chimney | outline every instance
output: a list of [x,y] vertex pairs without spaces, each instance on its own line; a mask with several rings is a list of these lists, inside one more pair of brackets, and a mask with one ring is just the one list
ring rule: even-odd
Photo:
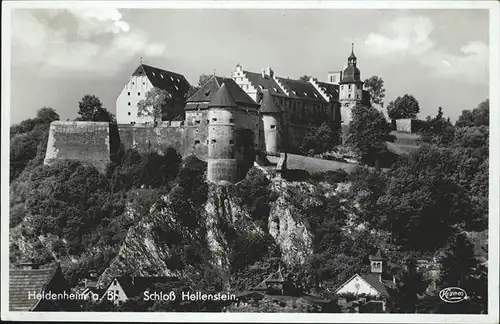
[[262,78],[265,78],[266,74],[266,71],[264,70],[262,70]]
[[274,71],[270,68],[272,67],[268,67],[266,70],[266,74],[270,76],[272,78],[274,75]]

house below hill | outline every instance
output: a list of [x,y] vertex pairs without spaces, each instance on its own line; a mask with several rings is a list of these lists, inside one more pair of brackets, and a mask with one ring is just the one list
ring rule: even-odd
[[[386,302],[389,297],[388,288],[393,288],[395,284],[394,280],[390,281],[382,279],[383,259],[379,249],[374,256],[370,256],[371,272],[366,274],[356,274],[339,286],[335,292],[335,294],[339,296],[339,305],[345,307],[354,301],[359,304],[358,309],[367,303],[373,304],[374,303],[380,306],[380,311],[385,312],[386,308]],[[348,301],[349,297],[354,297],[354,300]]]
[[26,262],[18,264],[18,267],[9,269],[9,311],[22,311],[20,312],[32,311],[40,312],[45,311],[69,311],[77,309],[76,302],[77,298],[75,294],[72,299],[69,285],[65,279],[59,264],[57,263],[44,268],[39,268],[39,265],[32,263]]

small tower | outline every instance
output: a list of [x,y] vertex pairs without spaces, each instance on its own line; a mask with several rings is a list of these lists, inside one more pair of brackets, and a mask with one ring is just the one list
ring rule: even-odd
[[340,87],[340,91],[339,100],[341,104],[341,116],[343,125],[348,125],[351,120],[351,110],[354,106],[362,101],[363,89],[363,82],[360,77],[360,71],[357,67],[357,58],[354,53],[354,43],[352,43],[352,50],[350,55],[348,58],[348,65],[342,74],[342,79],[339,83]]
[[235,183],[238,175],[238,164],[236,159],[235,136],[235,117],[236,113],[239,108],[235,101],[231,96],[227,88],[225,83],[223,83],[217,93],[215,93],[208,108],[208,118],[209,122],[208,129],[208,162],[207,177],[209,181],[216,183],[223,181]]
[[282,148],[280,147],[281,139],[282,128],[281,121],[282,112],[278,107],[273,97],[266,88],[265,90],[262,90],[262,98],[260,111],[264,130],[265,147],[267,153],[279,153]]
[[383,260],[380,249],[379,249],[375,255],[373,256],[369,256],[371,268],[371,273],[378,274],[380,282],[383,268]]

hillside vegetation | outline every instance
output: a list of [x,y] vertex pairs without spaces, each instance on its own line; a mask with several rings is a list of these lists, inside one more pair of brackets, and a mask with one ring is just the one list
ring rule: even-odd
[[[218,186],[206,182],[206,163],[193,156],[183,158],[172,148],[162,156],[155,153],[141,154],[134,150],[120,150],[106,174],[100,174],[94,167],[77,162],[61,162],[44,167],[42,154],[48,123],[39,119],[35,127],[27,123],[12,128],[11,152],[29,152],[11,156],[11,176],[10,199],[10,257],[12,263],[27,258],[43,263],[59,260],[72,286],[95,270],[104,284],[114,275],[177,275],[192,288],[210,291],[243,291],[255,285],[280,266],[304,292],[330,297],[336,287],[351,276],[367,270],[368,256],[380,248],[390,262],[383,270],[400,278],[402,283],[393,293],[392,311],[413,312],[416,304],[421,312],[486,312],[486,236],[488,213],[488,126],[454,126],[451,137],[438,137],[439,122],[434,120],[419,151],[400,159],[389,172],[360,166],[348,174],[343,170],[315,174],[303,181],[272,180],[259,168],[252,168],[244,180],[234,185]],[[400,270],[413,259],[436,257],[441,268],[438,287],[454,286],[459,282],[471,298],[458,308],[440,303],[428,303],[436,294],[422,300],[404,279],[411,275]],[[137,299],[120,306],[119,310],[220,310],[224,305],[175,305],[162,302],[143,303]],[[455,255],[461,255],[459,268],[454,260]]]

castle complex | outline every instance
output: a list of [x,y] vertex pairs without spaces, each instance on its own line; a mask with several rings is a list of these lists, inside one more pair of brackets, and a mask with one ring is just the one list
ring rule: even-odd
[[[328,72],[328,82],[321,82],[316,79],[296,80],[276,76],[270,67],[259,73],[246,71],[238,63],[230,78],[214,76],[189,98],[185,98],[190,87],[184,76],[140,63],[117,98],[116,104],[117,136],[112,136],[109,126],[92,122],[54,122],[51,126],[45,164],[61,159],[87,161],[104,171],[108,162],[112,145],[122,145],[125,149],[133,148],[141,152],[163,152],[171,146],[184,157],[193,154],[208,163],[208,180],[216,183],[225,181],[233,183],[243,178],[247,170],[252,166],[256,156],[277,156],[285,152],[297,152],[308,127],[327,123],[335,130],[350,121],[350,109],[358,103],[369,103],[369,93],[364,90],[356,60],[353,49],[344,72]],[[138,103],[145,98],[147,92],[154,88],[165,90],[167,94],[167,104],[164,110],[184,116],[184,120],[164,120],[155,124],[153,117],[138,114]],[[83,154],[85,147],[97,150],[99,154]]]

